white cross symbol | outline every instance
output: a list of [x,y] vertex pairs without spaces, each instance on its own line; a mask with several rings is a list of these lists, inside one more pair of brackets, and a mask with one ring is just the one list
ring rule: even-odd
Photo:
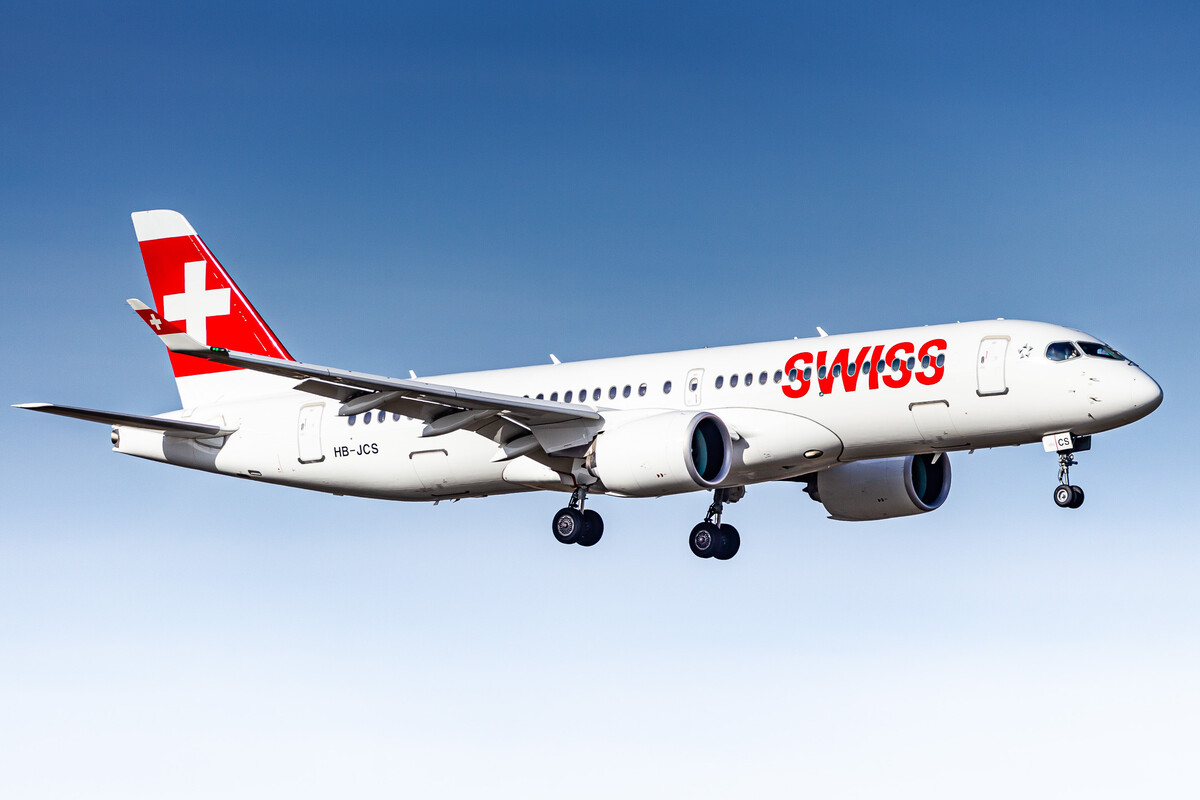
[[187,333],[202,344],[207,345],[207,318],[213,316],[222,316],[230,313],[231,305],[231,290],[227,288],[210,290],[205,290],[207,262],[202,260],[184,263],[184,292],[177,294],[163,296],[163,317],[169,321],[184,320]]
[[149,324],[154,327],[156,331],[161,331],[162,322],[160,318],[156,315],[152,313],[149,319]]

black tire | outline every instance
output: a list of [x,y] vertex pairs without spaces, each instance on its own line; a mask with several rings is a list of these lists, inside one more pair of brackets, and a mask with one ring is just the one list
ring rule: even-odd
[[571,508],[563,508],[555,514],[552,524],[552,531],[556,539],[563,544],[572,544],[577,542],[586,529],[586,525],[583,514],[578,510]]
[[595,511],[588,509],[583,512],[584,529],[581,535],[576,540],[579,545],[586,547],[590,547],[594,545],[601,539],[604,528],[602,517]]
[[720,550],[714,557],[719,560],[728,560],[734,557],[740,548],[740,535],[738,531],[733,525],[723,524],[720,527],[720,531],[723,537],[723,545]]
[[1070,508],[1075,496],[1074,491],[1074,487],[1065,484],[1061,484],[1055,488],[1053,495],[1055,504],[1063,508]]
[[1073,509],[1078,508],[1083,504],[1085,497],[1083,489],[1077,486],[1072,486],[1072,499],[1068,507]]
[[694,555],[703,558],[713,557],[723,549],[723,537],[717,525],[707,522],[702,522],[693,528],[689,537],[689,545]]

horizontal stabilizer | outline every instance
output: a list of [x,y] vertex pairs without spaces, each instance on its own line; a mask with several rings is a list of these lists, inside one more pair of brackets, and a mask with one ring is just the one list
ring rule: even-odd
[[14,407],[107,424],[163,431],[172,435],[187,438],[206,438],[222,436],[233,433],[237,428],[224,428],[220,426],[166,418],[115,412],[102,411],[47,403],[29,403],[16,405]]

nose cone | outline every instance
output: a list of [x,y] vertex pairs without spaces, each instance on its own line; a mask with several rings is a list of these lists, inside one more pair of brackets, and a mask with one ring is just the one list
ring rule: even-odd
[[1133,380],[1131,390],[1131,399],[1132,405],[1139,417],[1147,415],[1156,409],[1162,402],[1163,394],[1159,385],[1147,373],[1140,372]]

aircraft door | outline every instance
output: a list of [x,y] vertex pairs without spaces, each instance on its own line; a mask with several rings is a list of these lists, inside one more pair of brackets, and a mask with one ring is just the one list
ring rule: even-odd
[[1007,349],[1009,341],[1007,337],[987,337],[981,340],[977,365],[978,388],[977,392],[979,396],[1000,395],[1007,394],[1007,390],[1005,375],[1005,365]]
[[320,430],[324,407],[324,403],[308,404],[301,407],[298,422],[298,459],[300,463],[317,463],[324,460],[321,445]]
[[690,406],[699,406],[701,399],[701,395],[703,375],[703,369],[698,368],[688,372],[685,383],[685,405]]

